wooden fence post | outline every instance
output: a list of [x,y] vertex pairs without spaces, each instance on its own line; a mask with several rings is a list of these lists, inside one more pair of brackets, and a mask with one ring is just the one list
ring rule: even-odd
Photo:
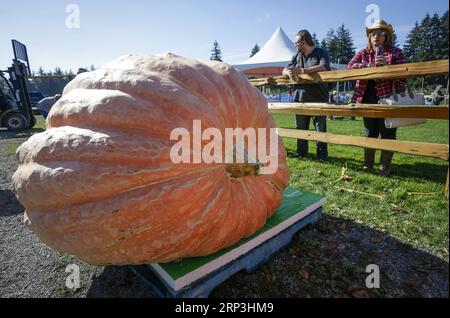
[[449,195],[449,170],[448,168],[447,179],[446,177],[445,191],[444,189],[445,193],[445,195],[448,199]]

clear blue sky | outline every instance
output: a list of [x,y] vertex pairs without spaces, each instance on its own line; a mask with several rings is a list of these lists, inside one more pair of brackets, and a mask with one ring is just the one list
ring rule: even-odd
[[[402,46],[406,36],[416,20],[422,19],[426,13],[442,15],[448,8],[448,2],[444,0],[342,0],[338,1],[330,0],[279,0],[275,1],[255,0],[116,0],[71,0],[67,1],[55,0],[0,0],[2,11],[2,26],[0,30],[0,68],[5,69],[12,59],[11,38],[17,39],[27,45],[32,69],[37,69],[40,65],[46,70],[59,66],[64,70],[72,69],[93,64],[97,67],[123,54],[132,53],[155,53],[170,52],[197,59],[209,59],[213,41],[217,39],[222,49],[224,61],[231,64],[246,60],[255,42],[261,46],[268,40],[277,27],[281,26],[292,40],[297,30],[305,28],[316,33],[320,41],[324,37],[329,28],[336,28],[343,23],[351,30],[356,48],[362,48],[365,42],[364,33],[366,16],[366,6],[373,3],[379,5],[381,17],[393,25],[399,38],[399,42]],[[66,27],[65,22],[67,17],[66,6],[72,3],[77,4],[80,10],[80,28],[70,29]]]

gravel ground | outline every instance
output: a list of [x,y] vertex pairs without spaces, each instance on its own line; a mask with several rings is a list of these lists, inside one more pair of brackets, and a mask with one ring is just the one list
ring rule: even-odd
[[[327,215],[325,210],[325,217],[315,225],[303,229],[296,234],[291,244],[279,252],[268,262],[252,273],[241,272],[236,274],[212,291],[209,297],[330,297],[334,298],[347,297],[448,297],[449,270],[448,259],[439,258],[431,253],[403,243],[384,233],[353,221],[337,218]],[[11,190],[11,177],[17,167],[15,157],[7,153],[6,147],[9,142],[17,143],[26,140],[27,135],[19,136],[0,131],[0,297],[155,297],[154,293],[140,281],[127,266],[93,267],[72,256],[54,251],[42,243],[23,223],[23,209]],[[381,276],[379,289],[369,289],[364,286],[367,275],[365,267],[370,264],[379,265]],[[77,264],[80,269],[80,288],[74,291],[64,286],[69,273],[65,271],[69,264]]]

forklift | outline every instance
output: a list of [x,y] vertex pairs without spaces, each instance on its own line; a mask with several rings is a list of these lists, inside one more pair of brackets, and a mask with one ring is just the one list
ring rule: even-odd
[[31,75],[30,67],[28,57],[26,46],[16,40],[12,40],[14,56],[13,62],[11,67],[4,71],[0,70],[0,127],[5,127],[11,131],[19,131],[32,128],[36,122],[33,112],[26,85],[26,77]]

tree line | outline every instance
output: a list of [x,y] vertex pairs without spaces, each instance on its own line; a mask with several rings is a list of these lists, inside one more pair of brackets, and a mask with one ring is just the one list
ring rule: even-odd
[[[67,71],[62,71],[60,67],[56,67],[52,72],[52,70],[46,71],[40,66],[37,72],[32,71],[31,78],[28,79],[27,84],[27,88],[29,92],[33,91],[37,91],[41,92],[46,96],[53,96],[56,94],[61,94],[65,86],[75,77],[75,73],[71,70]],[[85,67],[86,70],[95,70],[95,68],[92,64],[90,68]]]
[[[445,59],[449,59],[449,12],[448,10],[441,16],[435,13],[432,16],[428,14],[420,21],[416,21],[414,26],[407,36],[403,49],[406,60],[410,62],[419,62],[432,60]],[[408,80],[409,85],[415,89],[417,89],[423,85],[425,90],[430,90],[437,85],[442,85],[445,87],[449,76],[430,76],[422,79],[420,78],[412,78]]]

